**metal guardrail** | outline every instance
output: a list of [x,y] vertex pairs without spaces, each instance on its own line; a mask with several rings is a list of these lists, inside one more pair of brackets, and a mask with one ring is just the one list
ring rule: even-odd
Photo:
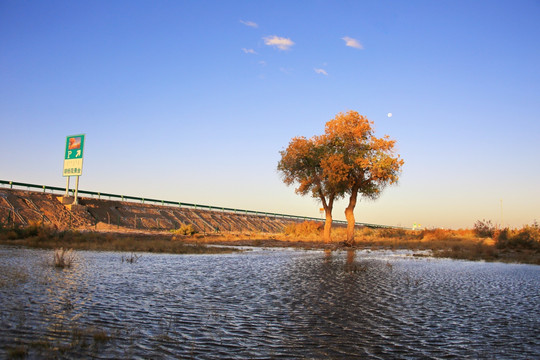
[[[130,201],[163,205],[185,207],[212,211],[231,212],[239,214],[262,216],[278,218],[315,221],[320,222],[324,221],[323,219],[296,215],[285,214],[248,210],[197,204],[147,198],[138,197],[132,196],[82,190],[78,190],[78,194],[84,194],[101,199],[102,196],[110,199],[114,198],[123,201]],[[25,187],[28,189],[39,189],[45,192],[49,189],[52,193],[57,192],[65,193],[65,188],[50,186],[18,182],[12,181],[0,180],[0,185],[6,185],[10,188],[17,187]],[[364,226],[374,228],[403,228],[401,227],[391,226],[356,222],[355,224],[359,226]],[[347,224],[347,222],[342,220],[333,220],[334,223],[341,224]]]

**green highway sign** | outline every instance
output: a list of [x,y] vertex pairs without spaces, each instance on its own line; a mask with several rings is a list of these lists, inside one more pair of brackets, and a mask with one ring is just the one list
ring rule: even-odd
[[83,156],[84,140],[85,135],[78,135],[68,136],[66,140],[65,157],[66,160],[71,159],[76,159],[84,157]]
[[85,134],[67,136],[66,141],[64,161],[63,176],[78,176],[82,175],[83,151],[84,150]]

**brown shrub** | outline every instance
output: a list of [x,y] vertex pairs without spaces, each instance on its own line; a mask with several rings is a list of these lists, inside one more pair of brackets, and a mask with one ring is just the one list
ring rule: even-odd
[[501,230],[495,233],[495,239],[497,248],[506,249],[506,248],[520,250],[518,249],[540,250],[540,228],[534,226],[526,226],[521,229],[511,230],[507,228]]
[[198,232],[195,229],[192,224],[181,224],[180,228],[174,231],[173,233],[180,235],[184,235],[191,236]]
[[322,223],[317,222],[313,221],[305,221],[301,223],[293,223],[289,224],[285,227],[284,232],[287,235],[298,237],[309,237],[315,235],[319,236],[321,233],[323,227]]
[[490,220],[487,220],[483,219],[482,221],[478,220],[474,225],[474,230],[477,236],[482,237],[493,237],[493,236],[495,232],[495,227]]
[[405,236],[406,235],[406,231],[405,229],[393,228],[383,228],[378,230],[379,237],[380,236],[386,238],[400,238]]
[[444,240],[454,236],[453,235],[451,231],[438,228],[434,228],[436,229],[426,229],[421,232],[421,237],[422,239],[427,241],[432,240]]

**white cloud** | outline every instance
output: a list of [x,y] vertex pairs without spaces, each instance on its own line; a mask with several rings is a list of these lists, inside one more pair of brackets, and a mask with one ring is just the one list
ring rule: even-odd
[[279,49],[280,50],[287,50],[291,48],[294,44],[294,43],[291,39],[287,38],[280,37],[273,35],[275,36],[269,36],[264,38],[264,40],[265,44],[269,46],[273,46]]
[[242,51],[247,54],[258,54],[252,49],[250,49],[242,48]]
[[254,22],[250,21],[248,21],[240,20],[241,23],[247,26],[255,28],[258,28],[258,24]]
[[363,45],[357,40],[353,38],[346,36],[341,39],[345,41],[346,45],[347,46],[359,49],[363,49]]
[[314,70],[317,74],[321,74],[327,76],[328,74],[324,69],[318,68],[314,68]]

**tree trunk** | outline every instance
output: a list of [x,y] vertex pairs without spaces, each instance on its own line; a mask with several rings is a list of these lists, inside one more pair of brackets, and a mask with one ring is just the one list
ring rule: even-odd
[[325,211],[326,218],[325,220],[323,238],[324,242],[327,243],[331,241],[332,214],[334,196],[329,196],[328,202],[327,203],[326,199],[323,194],[322,191],[319,191],[319,195],[321,199],[322,204]]
[[346,243],[351,246],[354,245],[354,237],[355,223],[355,219],[353,211],[354,207],[347,207],[345,211],[346,218],[347,222],[347,238]]
[[331,237],[332,217],[332,213],[331,215],[332,209],[326,206],[325,211],[326,217],[324,227],[324,233],[323,238],[325,243],[327,243],[331,241]]
[[345,210],[345,214],[347,222],[347,237],[346,244],[350,246],[354,245],[354,238],[355,224],[354,209],[356,205],[357,201],[358,193],[359,186],[354,185],[349,200],[349,204]]

